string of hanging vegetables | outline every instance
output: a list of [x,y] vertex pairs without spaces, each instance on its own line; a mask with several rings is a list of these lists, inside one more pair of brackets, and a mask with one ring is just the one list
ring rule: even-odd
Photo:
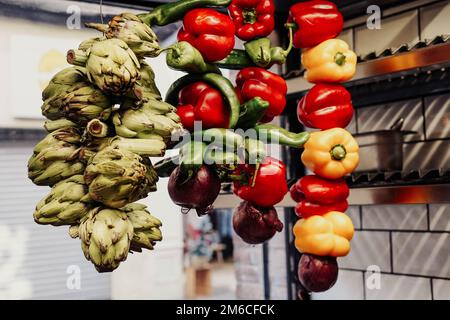
[[[126,13],[116,16],[107,24],[86,24],[103,33],[99,37],[87,40],[67,53],[67,60],[72,66],[56,74],[43,93],[42,113],[48,120],[45,125],[48,135],[36,145],[28,166],[30,179],[36,184],[51,186],[50,194],[37,205],[34,218],[38,224],[69,225],[69,236],[80,239],[83,252],[100,272],[113,270],[133,252],[151,249],[162,239],[161,224],[143,205],[134,203],[155,191],[159,177],[169,177],[168,192],[172,200],[186,213],[194,209],[199,216],[210,213],[223,183],[232,183],[234,194],[243,200],[233,215],[233,229],[246,243],[257,244],[265,242],[284,229],[275,209],[289,191],[286,179],[286,167],[283,162],[267,154],[267,143],[304,149],[300,160],[315,174],[303,177],[291,187],[290,194],[297,203],[295,210],[300,218],[293,230],[297,249],[303,254],[299,264],[299,280],[307,291],[322,291],[332,287],[337,277],[336,258],[348,254],[353,231],[351,220],[343,213],[347,209],[349,190],[343,178],[354,170],[358,163],[358,146],[351,134],[344,129],[352,119],[353,111],[350,93],[339,83],[349,80],[355,72],[356,56],[342,40],[335,39],[343,28],[342,16],[333,3],[322,0],[305,1],[292,6],[286,28],[290,44],[285,48],[273,46],[268,37],[275,27],[275,6],[273,0],[180,0],[159,6],[150,12],[137,15]],[[307,80],[316,84],[301,100],[297,110],[299,121],[306,126],[320,131],[294,133],[269,122],[282,114],[286,104],[287,85],[282,77],[268,70],[274,65],[284,64],[293,47],[302,49],[302,62]],[[156,85],[150,59],[165,53],[168,67],[188,74],[174,82],[163,99]],[[152,26],[163,26],[182,20],[177,43],[165,48],[160,47]],[[164,155],[166,150],[179,147],[179,154],[153,165],[150,158]],[[233,81],[223,76],[221,69],[240,70]],[[235,37],[245,41],[244,49],[235,49]],[[213,8],[228,8],[228,14],[218,11]]]

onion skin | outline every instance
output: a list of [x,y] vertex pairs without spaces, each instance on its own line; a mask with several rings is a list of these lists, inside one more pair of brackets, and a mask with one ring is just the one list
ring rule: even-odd
[[208,166],[202,165],[199,170],[190,177],[186,172],[185,174],[179,165],[171,174],[168,183],[168,192],[170,197],[174,203],[184,208],[191,209],[196,209],[197,213],[199,216],[207,214],[213,209],[212,205],[219,193],[221,188],[221,182],[216,172]]
[[278,218],[277,212],[274,207],[261,207],[252,205],[249,201],[243,201],[236,209],[233,215],[233,227],[237,235],[241,237],[243,241],[249,244],[260,244],[272,238],[276,232],[281,232],[283,228],[283,223]]
[[303,254],[300,259],[298,266],[298,277],[301,284],[305,289],[311,292],[322,292],[331,288],[336,282],[338,275],[338,265],[335,257],[323,257],[307,254]]

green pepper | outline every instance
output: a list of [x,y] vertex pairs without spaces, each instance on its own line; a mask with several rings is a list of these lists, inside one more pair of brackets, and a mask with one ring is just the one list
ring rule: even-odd
[[190,43],[185,41],[181,41],[163,50],[163,51],[167,51],[166,60],[167,65],[173,69],[190,73],[221,73],[217,66],[210,64],[206,63],[201,53],[194,47]]
[[266,157],[266,149],[265,144],[261,141],[256,139],[248,138],[245,141],[245,152],[244,159],[245,163],[255,164],[259,164],[263,162],[263,161]]
[[240,102],[233,85],[228,79],[220,75],[213,73],[207,73],[203,74],[189,74],[181,78],[174,82],[168,90],[165,101],[173,105],[178,105],[178,97],[180,90],[188,85],[198,81],[202,81],[209,84],[220,91],[225,99],[228,103],[230,110],[230,115],[229,128],[234,128],[236,125],[239,118]]
[[208,145],[213,145],[235,151],[244,144],[244,140],[242,136],[233,132],[233,131],[221,128],[212,128],[203,131],[199,133],[194,133],[194,136],[198,134],[202,134],[202,141],[206,141]]
[[145,23],[150,26],[156,25],[160,26],[164,26],[177,21],[182,20],[185,14],[189,11],[193,9],[198,8],[209,6],[220,7],[227,7],[231,4],[231,0],[182,0],[174,2],[168,3],[157,7],[148,13],[139,14],[138,17]]
[[204,160],[205,164],[212,165],[212,164],[219,165],[226,165],[229,169],[233,169],[235,165],[239,164],[239,158],[237,154],[233,152],[226,151],[222,151],[224,150],[217,148],[212,147],[214,146],[208,146],[204,156]]
[[283,49],[282,47],[271,47],[271,41],[267,38],[261,38],[250,41],[245,44],[245,50],[234,49],[227,58],[215,63],[219,68],[235,70],[239,70],[247,67],[256,66],[264,68],[269,68],[276,64],[281,65],[285,63],[289,54],[293,47],[293,33],[294,25],[290,24],[285,24],[289,31],[289,45],[287,49]]
[[201,167],[203,164],[204,158],[204,154],[206,150],[207,146],[206,144],[200,141],[193,140],[181,146],[179,154],[180,156],[180,165],[183,172],[187,173],[187,177],[186,181],[190,179]]
[[265,68],[269,66],[272,62],[271,53],[271,42],[269,38],[260,38],[245,43],[245,50],[248,55],[254,64],[259,67]]
[[309,138],[310,134],[307,132],[293,133],[285,129],[275,125],[271,124],[261,124],[255,126],[255,130],[257,131],[259,139],[266,141],[269,143],[273,142],[291,147],[298,148],[302,148]]
[[159,177],[170,177],[171,173],[175,170],[179,161],[179,156],[175,156],[173,157],[164,159],[154,164],[154,168],[157,173]]
[[241,109],[239,119],[236,127],[244,129],[252,128],[263,116],[266,110],[269,106],[269,102],[266,101],[259,97],[256,97],[241,105]]
[[226,58],[220,61],[214,63],[220,68],[234,70],[240,70],[244,68],[252,66],[256,66],[252,61],[245,50],[234,49]]

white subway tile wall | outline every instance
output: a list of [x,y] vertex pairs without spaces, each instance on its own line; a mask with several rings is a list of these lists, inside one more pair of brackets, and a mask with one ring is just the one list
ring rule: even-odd
[[443,1],[424,7],[420,9],[421,27],[421,39],[430,39],[438,35],[450,34],[450,26],[449,22],[450,10],[450,1]]
[[363,228],[368,230],[372,229],[395,230],[428,230],[427,215],[427,209],[426,205],[375,205],[373,206],[364,206],[362,209],[362,214],[364,223]]
[[430,209],[429,213],[430,217],[429,216],[430,224],[430,229],[436,231],[450,231],[450,205],[442,204],[431,204],[429,208]]
[[351,250],[348,256],[339,259],[339,266],[342,268],[365,270],[372,265],[377,265],[382,271],[389,272],[391,271],[391,264],[389,232],[360,231],[356,231],[351,243]]
[[[404,276],[385,274],[381,274],[380,277],[379,287],[365,286],[366,298],[368,300],[430,300],[432,296],[431,289],[431,280],[426,278]],[[366,279],[371,276],[370,272],[365,274]]]
[[393,271],[397,273],[413,275],[420,275],[432,277],[437,277],[450,278],[450,233],[426,233],[392,232]]
[[450,280],[434,279],[432,280],[433,292],[433,298],[436,300],[450,300]]
[[329,290],[325,292],[321,293],[312,293],[312,300],[364,300],[364,277],[363,272],[358,271],[354,271],[340,270],[336,284]]

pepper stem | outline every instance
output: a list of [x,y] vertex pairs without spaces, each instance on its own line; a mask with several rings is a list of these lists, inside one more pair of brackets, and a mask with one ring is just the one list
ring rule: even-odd
[[340,66],[343,66],[345,64],[346,60],[346,56],[341,52],[337,52],[334,58],[336,64]]
[[256,182],[256,178],[259,172],[260,167],[260,163],[258,162],[256,165],[254,174],[252,178],[251,187],[253,188],[255,186]]
[[344,146],[340,144],[333,147],[330,152],[331,156],[334,160],[340,161],[344,159],[346,156],[347,152]]
[[251,9],[247,9],[243,10],[243,13],[244,23],[248,24],[252,24],[256,23],[257,19],[257,14],[255,9],[253,8]]
[[289,31],[289,43],[288,47],[285,51],[286,56],[288,55],[293,48],[293,37],[294,29],[297,28],[297,25],[292,23],[286,23],[285,26]]

